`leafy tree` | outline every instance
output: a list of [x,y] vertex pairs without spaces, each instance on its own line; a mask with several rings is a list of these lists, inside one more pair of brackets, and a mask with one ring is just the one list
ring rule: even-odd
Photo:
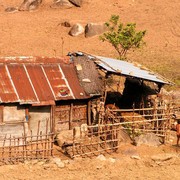
[[109,21],[104,24],[108,27],[108,31],[104,33],[100,36],[100,40],[109,42],[115,49],[118,53],[120,59],[126,59],[127,50],[128,51],[131,49],[135,49],[139,48],[146,43],[143,41],[143,37],[144,37],[146,33],[145,29],[144,31],[136,31],[136,24],[134,23],[129,23],[125,25],[124,24],[120,22],[119,17],[118,15],[112,15]]

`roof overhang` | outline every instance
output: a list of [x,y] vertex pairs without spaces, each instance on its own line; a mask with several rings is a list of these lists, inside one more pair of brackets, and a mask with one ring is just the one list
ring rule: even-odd
[[126,61],[116,59],[105,57],[93,55],[89,55],[81,52],[78,52],[78,55],[86,55],[98,65],[98,66],[106,71],[106,73],[110,73],[114,74],[121,75],[128,77],[139,78],[137,79],[145,80],[157,83],[158,84],[162,84],[162,85],[166,84],[170,85],[174,85],[174,83],[162,76],[150,70],[138,63],[134,63]]

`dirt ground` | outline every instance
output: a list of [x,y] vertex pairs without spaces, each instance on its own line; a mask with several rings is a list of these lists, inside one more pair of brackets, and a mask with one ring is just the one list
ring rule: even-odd
[[[24,12],[8,13],[4,11],[7,7],[16,7],[20,5],[23,0],[0,0],[0,56],[32,56],[63,56],[72,51],[81,51],[93,54],[110,57],[117,57],[117,54],[110,44],[101,42],[98,36],[90,38],[86,38],[82,35],[77,37],[72,37],[68,35],[70,29],[60,25],[63,21],[79,22],[85,25],[89,22],[107,22],[112,14],[118,14],[124,23],[131,22],[135,22],[137,25],[137,29],[148,30],[145,38],[146,46],[142,49],[138,51],[129,53],[128,59],[139,62],[174,81],[179,85],[180,85],[180,33],[180,0],[166,0],[162,1],[154,0],[103,0],[84,0],[84,5],[80,8],[75,7],[70,9],[55,9],[49,8],[53,1],[54,0],[43,0],[42,4],[38,10],[31,12]],[[62,39],[64,43],[62,48]]]
[[[180,147],[176,146],[176,132],[172,130],[169,142],[161,145],[157,147],[144,145],[138,146],[133,145],[129,142],[130,143],[121,143],[119,148],[116,152],[106,153],[90,157],[79,157],[72,159],[67,156],[68,155],[63,154],[61,148],[56,145],[54,146],[53,157],[48,160],[30,160],[23,163],[9,164],[0,166],[0,180],[40,180],[45,179],[50,180],[52,179],[57,180],[62,179],[73,180],[77,179],[82,180],[90,180],[95,179],[99,180],[103,179],[108,180],[118,180],[123,178],[135,180],[136,179],[145,180],[143,179],[152,180],[172,180],[170,179],[178,180],[180,175]],[[60,158],[63,165],[58,163]]]
[[175,145],[162,145],[158,147],[151,147],[143,145],[138,147],[130,144],[124,144],[120,146],[120,147],[118,152],[110,154],[104,154],[102,161],[96,157],[91,158],[77,158],[73,160],[56,152],[54,156],[59,157],[63,160],[62,161],[66,162],[65,167],[58,167],[54,164],[41,161],[28,161],[23,164],[22,163],[15,165],[8,165],[0,166],[0,180],[31,180],[35,179],[38,180],[45,179],[50,180],[52,179],[57,180],[62,179],[73,180],[77,179],[84,180],[100,179],[109,180],[129,179],[136,180],[134,179],[161,180],[172,180],[170,179],[178,180],[180,175],[180,147],[176,147]]
[[[142,49],[135,52],[130,52],[128,58],[132,60],[141,63],[155,71],[174,81],[180,86],[180,20],[180,0],[166,0],[162,1],[156,0],[86,0],[81,8],[63,9],[51,9],[50,6],[53,0],[44,0],[42,4],[38,10],[31,12],[24,12],[8,13],[4,11],[7,7],[16,7],[20,5],[23,0],[0,0],[0,56],[65,56],[68,52],[77,51],[81,51],[93,54],[110,57],[117,57],[117,54],[110,44],[101,42],[97,36],[90,38],[86,38],[82,35],[77,37],[72,37],[68,35],[70,29],[60,25],[63,21],[79,22],[85,25],[89,22],[106,22],[112,14],[118,14],[123,22],[137,22],[137,29],[147,30],[147,34],[145,38],[146,46]],[[138,147],[128,144],[124,145],[120,148],[118,153],[108,154],[105,155],[106,161],[98,161],[95,157],[91,159],[87,158],[77,159],[73,161],[69,160],[71,162],[63,168],[59,168],[52,166],[45,166],[40,163],[32,165],[24,164],[0,166],[0,180],[47,179],[82,179],[90,180],[93,179],[110,179],[114,180],[123,179],[163,179],[180,179],[180,147],[177,147],[173,144],[163,145],[159,147],[150,147],[142,146]],[[163,154],[172,154],[178,157],[159,162],[151,160],[153,155],[157,155],[161,156]],[[141,159],[132,159],[131,155],[138,155]],[[108,160],[109,157],[116,159],[113,163]],[[68,159],[62,155],[61,159]]]

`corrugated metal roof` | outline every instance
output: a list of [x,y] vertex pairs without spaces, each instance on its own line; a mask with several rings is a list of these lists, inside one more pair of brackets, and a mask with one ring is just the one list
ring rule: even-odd
[[125,61],[115,59],[111,58],[104,57],[98,56],[88,56],[91,58],[96,57],[94,58],[98,58],[95,61],[98,65],[107,71],[114,73],[118,73],[123,75],[128,76],[134,77],[142,79],[159,83],[166,84],[174,84],[172,83],[163,77],[159,75],[158,75],[139,64],[135,64]]
[[7,103],[18,102],[21,104],[46,105],[50,104],[54,104],[54,101],[59,100],[81,99],[85,99],[91,97],[86,94],[84,90],[81,86],[78,79],[73,63],[68,62],[67,59],[63,59],[53,58],[48,58],[22,57],[12,57],[12,59],[9,57],[4,59],[0,57],[0,103]]

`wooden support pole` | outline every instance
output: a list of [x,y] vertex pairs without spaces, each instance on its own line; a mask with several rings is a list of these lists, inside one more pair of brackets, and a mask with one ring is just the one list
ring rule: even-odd
[[36,140],[36,158],[38,158],[38,149],[39,149],[38,145],[39,141],[38,143],[39,138],[38,140],[39,136],[40,125],[40,121],[38,121],[37,135]]
[[4,138],[3,144],[2,155],[2,159],[4,159],[4,154],[6,142],[7,133]]
[[32,145],[33,141],[32,132],[32,129],[30,133],[30,137],[31,149],[31,155],[30,159],[32,159],[33,155],[33,143]]
[[69,130],[73,129],[72,128],[72,124],[73,114],[73,103],[71,103],[70,106],[69,119]]
[[75,155],[75,128],[73,128],[73,141],[72,154],[73,158]]
[[12,151],[11,153],[12,148],[11,145],[12,145],[11,142],[11,136],[10,134],[9,143],[9,158],[11,161],[11,157],[12,153],[11,155]]
[[87,118],[87,124],[90,125],[91,125],[91,100],[88,101],[87,110],[87,116],[88,120]]
[[55,105],[52,105],[51,107],[51,111],[50,124],[50,132],[55,133],[56,132],[56,128],[54,127],[56,126],[55,123],[56,125],[55,118]]
[[[49,148],[47,147],[48,135],[48,120],[46,120],[46,129],[45,134],[46,132],[45,137],[45,149]],[[47,149],[44,153],[44,156],[47,157]]]

